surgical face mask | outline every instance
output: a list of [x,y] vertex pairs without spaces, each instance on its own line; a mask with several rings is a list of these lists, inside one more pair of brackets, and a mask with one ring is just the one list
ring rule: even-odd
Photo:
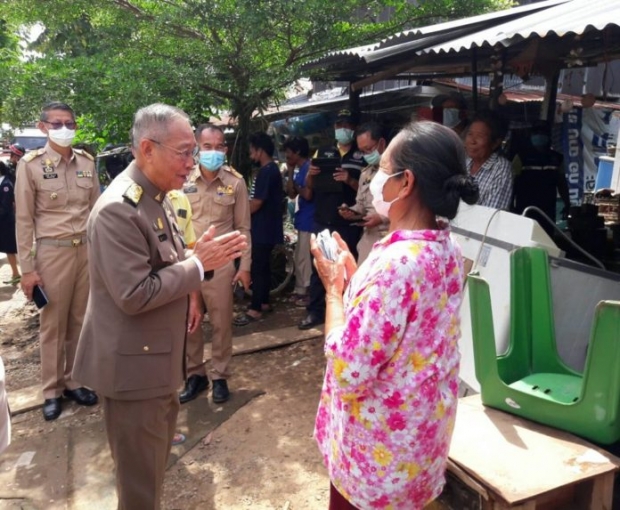
[[455,108],[443,108],[443,120],[442,124],[447,127],[452,128],[459,124],[460,120],[460,111]]
[[335,131],[335,137],[338,143],[343,145],[347,145],[351,143],[353,139],[354,135],[354,131],[350,129],[346,128],[337,128]]
[[405,173],[402,171],[390,175],[380,170],[379,170],[371,181],[369,188],[373,197],[372,204],[378,214],[385,217],[388,217],[389,211],[393,203],[398,200],[398,197],[389,202],[386,202],[383,197],[383,188],[388,180],[393,177]]
[[200,151],[199,156],[199,161],[200,165],[209,171],[214,172],[220,169],[225,161],[225,154],[222,152],[214,150],[209,150],[205,151]]
[[48,135],[50,140],[56,144],[62,147],[67,147],[71,145],[75,136],[76,131],[67,128],[64,126],[59,129],[48,130]]
[[368,154],[365,154],[364,157],[365,161],[370,165],[378,165],[380,161],[381,156],[376,148],[375,150]]
[[531,135],[530,140],[533,146],[537,148],[542,148],[546,147],[549,141],[549,137],[547,135],[541,134],[535,134]]

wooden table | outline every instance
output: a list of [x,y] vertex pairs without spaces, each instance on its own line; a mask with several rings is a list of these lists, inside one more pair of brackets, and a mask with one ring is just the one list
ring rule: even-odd
[[620,465],[620,459],[571,434],[544,426],[482,405],[479,395],[459,399],[456,423],[450,450],[448,472],[479,495],[481,509],[487,510],[511,509],[530,510],[571,509],[612,510],[614,476]]

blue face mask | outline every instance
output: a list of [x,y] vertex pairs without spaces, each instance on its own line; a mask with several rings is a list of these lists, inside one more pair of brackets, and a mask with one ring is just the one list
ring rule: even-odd
[[211,150],[205,151],[200,151],[199,156],[199,161],[200,165],[209,171],[214,172],[218,170],[224,164],[225,160],[225,153],[219,151]]
[[546,147],[549,141],[549,137],[547,135],[541,134],[535,134],[531,135],[530,140],[532,145],[537,148],[541,148]]
[[461,122],[460,115],[460,111],[456,108],[444,108],[442,113],[443,119],[442,124],[447,127],[452,128],[456,126]]
[[338,143],[343,145],[347,145],[351,143],[353,139],[354,135],[354,131],[350,129],[346,128],[337,128],[335,131],[335,137]]
[[379,164],[381,157],[381,156],[376,148],[375,150],[368,154],[365,154],[364,157],[365,161],[370,165],[374,166]]

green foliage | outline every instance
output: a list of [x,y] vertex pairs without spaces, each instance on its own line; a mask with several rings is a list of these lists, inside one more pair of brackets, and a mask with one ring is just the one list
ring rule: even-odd
[[[11,63],[2,104],[5,119],[16,125],[35,119],[42,102],[61,99],[70,103],[83,117],[84,141],[125,141],[134,111],[139,107],[157,101],[172,103],[186,110],[198,124],[218,111],[229,110],[237,117],[242,139],[248,134],[253,113],[264,109],[281,97],[283,88],[299,77],[302,64],[331,50],[370,43],[416,24],[428,24],[440,18],[452,18],[507,6],[507,0],[429,0],[418,6],[405,0],[237,0],[100,0],[4,0],[0,17],[5,16],[13,33],[25,33],[37,23],[45,23],[45,30],[28,45],[29,55]],[[3,32],[0,24],[0,52]]]

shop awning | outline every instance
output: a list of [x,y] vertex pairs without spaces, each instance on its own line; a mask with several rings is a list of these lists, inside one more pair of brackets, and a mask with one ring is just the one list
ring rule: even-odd
[[466,36],[446,41],[435,46],[423,49],[420,53],[436,54],[462,51],[476,47],[493,46],[497,44],[507,47],[529,38],[537,37],[542,38],[555,36],[559,38],[569,35],[575,35],[580,36],[591,31],[601,31],[610,26],[620,27],[620,2],[616,0],[571,0],[538,12],[491,27]]
[[620,57],[620,2],[615,0],[549,0],[516,8],[412,30],[398,34],[372,45],[335,52],[306,65],[316,78],[354,82],[353,88],[358,89],[371,83],[395,77],[420,78],[435,78],[443,76],[461,76],[472,73],[474,60],[478,72],[490,72],[493,53],[503,51],[507,72],[518,74],[543,71],[551,65],[559,65],[564,68],[586,66]]
[[514,8],[413,29],[398,33],[376,43],[330,52],[323,57],[308,63],[304,66],[304,70],[322,69],[331,75],[348,76],[365,75],[372,73],[373,67],[369,64],[399,58],[405,54],[414,53],[424,49],[441,45],[457,38],[465,37],[479,32],[490,27],[547,9],[571,1],[569,0],[547,0],[545,1]]

